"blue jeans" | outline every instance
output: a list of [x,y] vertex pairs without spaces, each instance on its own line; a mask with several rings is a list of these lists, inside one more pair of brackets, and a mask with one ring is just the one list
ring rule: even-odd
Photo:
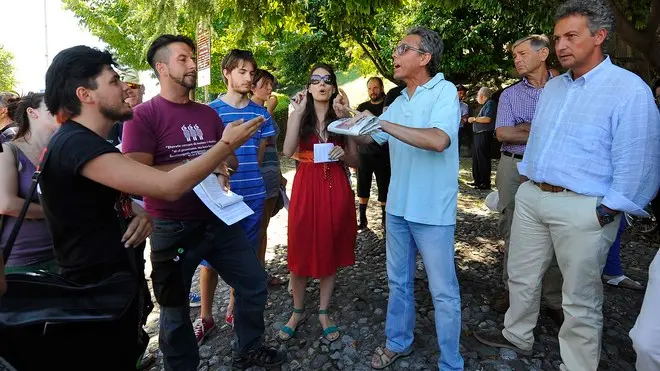
[[[239,356],[262,345],[262,334],[265,329],[263,314],[267,297],[266,274],[258,260],[254,249],[248,248],[250,244],[240,226],[236,225],[228,226],[216,217],[202,221],[180,221],[156,219],[151,241],[152,279],[157,300],[161,304],[159,344],[164,357],[165,371],[183,371],[196,370],[199,363],[198,347],[190,317],[188,299],[192,278],[197,267],[202,259],[206,259],[218,273],[224,281],[234,288],[236,301],[234,315],[234,321],[237,340],[237,351]],[[180,265],[171,265],[174,260]]]
[[455,226],[438,226],[421,224],[407,221],[401,217],[388,214],[386,219],[387,227],[387,238],[386,242],[388,282],[390,292],[386,323],[387,349],[398,353],[408,350],[412,346],[415,323],[414,275],[416,267],[416,255],[419,250],[424,261],[435,311],[436,330],[440,352],[438,366],[441,371],[463,370],[464,362],[459,350],[461,327],[461,316],[460,293],[454,265],[454,236]]
[[618,277],[624,275],[623,270],[621,265],[620,256],[620,247],[621,239],[622,235],[626,228],[626,218],[622,217],[618,232],[615,240],[608,252],[607,258],[605,266],[603,270],[603,274],[605,275]]
[[[253,214],[243,219],[237,223],[243,230],[251,246],[256,252],[259,246],[258,235],[259,237],[259,230],[264,208],[265,199],[261,198],[255,200],[243,201],[253,210]],[[205,267],[211,267],[211,264],[205,260],[201,260],[201,265]]]

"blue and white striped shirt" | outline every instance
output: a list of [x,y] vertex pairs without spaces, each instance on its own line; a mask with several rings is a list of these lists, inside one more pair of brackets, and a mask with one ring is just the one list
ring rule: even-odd
[[235,151],[239,166],[236,173],[233,174],[230,179],[230,186],[232,191],[244,197],[245,200],[252,200],[266,197],[266,191],[260,168],[258,162],[258,153],[261,140],[276,135],[276,130],[273,124],[272,118],[265,107],[256,104],[250,100],[247,106],[241,109],[236,108],[219,99],[217,99],[208,105],[215,110],[225,124],[241,119],[248,121],[260,115],[265,117],[265,122],[249,140],[242,146]]
[[542,93],[533,119],[532,128],[523,160],[518,164],[519,172],[536,182],[543,182],[569,189],[579,194],[603,197],[602,204],[612,209],[640,216],[646,216],[644,208],[654,196],[660,184],[660,116],[649,87],[635,74],[612,64],[608,56],[603,62],[577,80],[573,80],[570,72],[548,81]]

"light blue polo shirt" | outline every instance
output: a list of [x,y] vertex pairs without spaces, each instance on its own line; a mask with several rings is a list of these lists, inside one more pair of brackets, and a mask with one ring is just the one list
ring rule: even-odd
[[418,87],[410,98],[406,88],[380,117],[380,119],[411,128],[438,128],[447,134],[452,142],[449,147],[442,153],[416,148],[384,132],[373,134],[373,139],[380,144],[389,143],[391,162],[391,178],[386,209],[389,214],[402,217],[407,221],[431,225],[455,225],[457,204],[459,160],[457,144],[461,113],[455,85],[444,79],[443,73],[438,73],[424,85]]

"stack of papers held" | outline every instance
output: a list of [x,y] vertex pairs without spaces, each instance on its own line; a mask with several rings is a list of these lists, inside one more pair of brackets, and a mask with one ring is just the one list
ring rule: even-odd
[[230,191],[225,191],[219,184],[216,176],[211,174],[193,189],[195,193],[204,204],[208,208],[219,218],[228,225],[232,225],[250,215],[254,214],[253,210],[243,202],[243,197]]
[[328,127],[328,131],[339,134],[351,136],[357,136],[368,135],[379,130],[381,128],[379,118],[376,116],[368,116],[356,117],[358,116],[351,118],[344,118],[331,122]]

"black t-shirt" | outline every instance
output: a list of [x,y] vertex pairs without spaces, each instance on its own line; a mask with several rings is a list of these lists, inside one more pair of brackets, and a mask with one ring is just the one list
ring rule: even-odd
[[124,122],[116,122],[111,129],[108,134],[108,136],[107,141],[114,146],[116,146],[120,144],[122,140],[123,126]]
[[117,271],[130,269],[127,252],[121,241],[122,231],[118,213],[115,208],[120,196],[120,192],[81,176],[82,169],[90,160],[107,153],[120,153],[117,149],[100,136],[76,122],[68,121],[55,133],[47,147],[47,162],[43,165],[40,187],[43,197],[43,208],[52,234],[56,258],[64,276],[79,282],[92,282],[108,277]]
[[406,87],[405,85],[401,85],[390,89],[386,95],[384,102],[384,106],[388,106],[392,104],[396,98],[398,98],[401,94],[401,93]]
[[[361,103],[357,108],[357,111],[362,112],[367,110],[376,116],[380,116],[382,113],[384,105],[384,101],[378,104],[375,104],[369,101]],[[359,145],[358,148],[359,152],[363,154],[369,154],[373,155],[382,153],[384,151],[390,151],[377,143],[372,143],[367,145]]]
[[367,110],[376,116],[380,116],[382,113],[384,104],[384,100],[380,102],[382,103],[375,104],[370,101],[367,101],[362,103],[357,107],[357,111],[362,112]]

